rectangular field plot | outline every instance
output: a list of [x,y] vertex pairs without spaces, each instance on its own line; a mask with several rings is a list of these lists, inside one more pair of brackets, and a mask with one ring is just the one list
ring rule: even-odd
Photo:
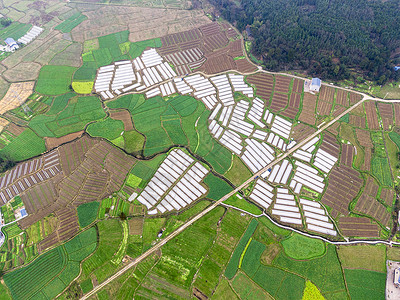
[[376,223],[372,223],[370,219],[361,217],[343,217],[339,219],[339,228],[343,235],[350,237],[379,237],[379,227]]

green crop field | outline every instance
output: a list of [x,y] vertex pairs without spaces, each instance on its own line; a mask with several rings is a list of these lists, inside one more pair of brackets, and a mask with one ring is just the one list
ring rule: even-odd
[[339,258],[344,268],[359,269],[363,269],[380,272],[385,272],[386,268],[386,247],[383,245],[355,245],[347,246],[343,245],[343,246],[338,247],[338,252]]
[[372,271],[362,270],[345,269],[344,271],[347,285],[351,298],[355,300],[360,299],[385,299],[386,273],[381,273]]
[[236,195],[234,195],[224,201],[224,203],[238,208],[246,211],[250,213],[255,215],[259,215],[262,214],[262,211],[256,206],[255,205],[248,202],[245,199],[241,198],[240,198]]
[[209,191],[207,195],[206,196],[211,199],[214,200],[218,200],[223,196],[228,193],[232,191],[233,189],[230,185],[220,178],[210,173],[205,177],[204,182],[204,183],[208,185],[209,189]]
[[39,115],[35,117],[29,122],[29,126],[40,136],[45,137],[60,137],[83,129],[88,122],[99,120],[105,117],[106,115],[101,105],[99,98],[92,96],[74,97],[75,94],[70,93],[64,96],[56,97],[50,110],[45,114]]
[[78,220],[81,228],[82,227],[83,228],[95,221],[97,216],[100,204],[99,202],[89,202],[91,203],[86,203],[79,205],[77,209],[78,215]]
[[98,246],[92,256],[83,262],[82,267],[82,274],[80,279],[83,281],[92,276],[93,276],[97,279],[99,283],[104,281],[109,276],[115,272],[115,265],[111,263],[111,260],[119,248],[119,246],[123,238],[123,230],[118,219],[109,219],[97,223],[99,238]]
[[0,39],[3,40],[10,37],[14,39],[16,41],[23,36],[29,31],[32,26],[33,25],[16,22],[12,22],[9,26],[0,28]]
[[246,231],[243,235],[235,249],[227,266],[225,271],[225,275],[228,279],[232,279],[236,273],[238,269],[241,256],[249,240],[253,234],[257,227],[258,223],[256,219],[253,219],[249,225]]
[[234,155],[232,161],[232,165],[228,171],[224,174],[225,177],[230,180],[233,184],[237,186],[239,185],[252,176],[252,174],[247,167],[238,156]]
[[230,285],[227,280],[223,279],[222,278],[214,294],[214,299],[227,299],[236,300],[240,299],[237,295],[232,289]]
[[[276,266],[305,277],[317,285],[323,294],[341,291],[345,291],[345,286],[340,264],[336,252],[335,246],[329,244],[325,255],[321,257],[303,261],[293,260],[281,252],[273,262]],[[320,271],[324,269],[324,273]]]
[[77,26],[82,22],[86,20],[87,18],[86,16],[79,12],[78,12],[62,22],[62,23],[58,25],[53,29],[59,30],[64,33],[72,32],[70,31]]
[[238,272],[238,274],[237,274],[232,282],[232,286],[235,291],[239,294],[240,298],[241,299],[252,300],[256,300],[273,299],[270,295],[256,284],[244,274],[242,272]]
[[293,233],[293,235],[281,242],[283,246],[286,255],[295,259],[308,259],[317,257],[323,255],[325,252],[325,244],[321,240],[309,238],[299,234]]
[[73,74],[76,68],[67,66],[62,66],[46,65],[41,68],[36,86],[36,91],[41,94],[54,95],[62,94],[70,91],[70,86]]
[[97,236],[95,227],[83,232],[65,244],[51,250],[42,255],[27,266],[16,270],[3,276],[4,280],[12,295],[13,299],[27,299],[28,297],[47,298],[53,298],[61,292],[75,277],[79,275],[80,269],[80,262],[95,250],[97,242]]
[[122,121],[120,120],[116,120],[109,118],[107,118],[107,119],[93,123],[89,124],[88,128],[87,126],[87,131],[91,136],[96,137],[102,137],[106,139],[111,140],[115,139],[120,136],[124,129],[124,125]]
[[27,159],[38,155],[46,151],[45,143],[43,139],[36,135],[30,128],[24,130],[21,134],[0,150],[0,157],[7,157],[12,160],[19,161]]

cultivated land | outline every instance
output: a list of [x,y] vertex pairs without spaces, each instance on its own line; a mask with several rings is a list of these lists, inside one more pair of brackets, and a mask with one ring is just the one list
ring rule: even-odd
[[[50,1],[43,5],[12,2],[6,12],[21,22],[28,19],[46,29],[37,39],[2,61],[7,70],[3,75],[9,82],[14,71],[21,79],[32,76],[36,83],[13,83],[1,102],[8,102],[1,113],[0,156],[19,162],[0,178],[0,201],[4,239],[0,238],[0,268],[4,281],[0,285],[1,298],[92,298],[96,299],[157,298],[161,295],[173,298],[196,298],[297,299],[303,297],[348,298],[382,298],[385,291],[385,260],[399,257],[393,210],[399,173],[400,127],[400,100],[388,101],[325,84],[317,94],[304,92],[304,78],[261,71],[246,59],[242,38],[232,26],[223,22],[212,22],[199,10],[176,10],[172,7],[187,8],[188,2],[136,2],[130,6],[72,1],[68,4]],[[15,103],[15,92],[24,99]],[[25,74],[24,69],[32,67],[33,73]],[[149,16],[155,21],[149,25]]]

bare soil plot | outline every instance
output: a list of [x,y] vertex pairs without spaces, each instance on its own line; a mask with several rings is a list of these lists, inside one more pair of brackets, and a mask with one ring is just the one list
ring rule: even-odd
[[382,188],[379,198],[387,205],[391,207],[392,207],[394,199],[395,193],[395,192],[393,189],[389,188]]
[[362,194],[358,200],[354,210],[370,216],[379,221],[383,226],[387,227],[389,226],[389,222],[391,218],[391,214],[387,211],[385,206],[376,200],[377,195],[379,186],[372,178],[373,177],[368,177],[366,185],[364,190]]
[[95,6],[97,8],[83,13],[89,18],[73,29],[71,33],[74,40],[81,42],[101,36],[125,30],[129,30],[130,34],[129,38],[131,42],[145,40],[191,29],[211,22],[211,20],[204,15],[203,11],[199,10],[177,10],[169,9],[120,6]]
[[345,165],[349,167],[352,167],[352,164],[354,156],[355,148],[353,145],[349,144],[344,144],[342,145],[341,160],[340,158],[341,164]]
[[129,230],[129,234],[132,235],[142,235],[143,231],[144,218],[142,217],[136,217],[128,220]]
[[235,65],[234,61],[231,57],[224,54],[212,54],[214,55],[209,55],[208,54],[207,59],[203,65],[198,69],[208,74],[214,74],[230,70],[235,69]]
[[288,93],[289,91],[290,84],[293,78],[281,75],[276,75],[275,78],[275,92]]
[[367,148],[372,148],[373,146],[369,131],[356,128],[356,133],[357,139],[360,145]]
[[273,75],[262,73],[258,73],[256,74],[247,76],[246,81],[251,84],[255,86],[256,91],[256,95],[263,99],[267,104],[268,105],[269,105],[269,101],[274,87],[274,79]]
[[382,121],[382,123],[384,130],[390,130],[390,128],[393,124],[394,119],[393,114],[393,109],[392,104],[388,103],[378,103],[378,108]]
[[359,177],[360,173],[353,169],[344,165],[340,165],[333,168],[329,176],[328,187],[323,196],[321,201],[326,205],[332,208],[331,215],[335,218],[340,213],[344,215],[348,215],[349,211],[348,210],[349,203],[356,197],[359,191],[363,184],[363,180]]
[[124,124],[124,130],[127,131],[133,130],[133,125],[131,117],[131,114],[126,110],[123,110],[119,111],[111,111],[110,113],[110,117],[115,120],[121,120]]
[[80,131],[66,135],[62,137],[57,138],[49,137],[45,137],[46,148],[49,150],[50,150],[57,147],[61,145],[72,141],[82,136],[84,132],[85,131]]
[[317,96],[309,93],[305,93],[304,95],[302,109],[301,113],[299,117],[299,120],[308,124],[314,125],[316,120],[315,111],[317,99]]
[[356,93],[350,92],[349,91],[350,105],[352,105],[358,102],[362,99],[362,96]]
[[334,108],[333,113],[332,111],[332,116],[335,117],[339,116],[342,113],[347,109],[345,107],[336,105]]
[[3,114],[8,111],[20,106],[21,104],[25,102],[28,97],[32,94],[34,86],[34,82],[32,81],[27,81],[29,82],[13,83],[11,84],[9,89],[4,97],[0,101],[0,114]]
[[289,98],[289,102],[287,107],[286,108],[281,114],[292,119],[294,119],[296,116],[299,110],[301,99],[301,94],[296,93],[292,92]]
[[395,125],[400,126],[400,103],[394,103],[393,106],[394,106],[395,118]]
[[349,99],[348,92],[341,89],[337,89],[336,102],[336,104],[340,105],[344,107],[349,107]]
[[323,85],[320,90],[319,95],[319,100],[321,100],[325,102],[331,103],[332,104],[334,100],[335,90],[335,88],[330,87]]
[[82,51],[82,44],[80,43],[74,43],[70,45],[67,48],[61,52],[56,54],[52,59],[49,64],[56,65],[63,65],[75,67],[80,67],[82,63],[82,59],[81,55]]
[[25,129],[25,128],[15,125],[17,124],[12,123],[7,127],[7,131],[14,135],[15,136],[19,136]]
[[334,135],[327,133],[324,136],[323,141],[320,147],[320,148],[333,156],[337,158],[339,158],[340,148],[340,146],[336,139],[336,138]]
[[368,128],[372,130],[379,130],[380,128],[378,120],[378,117],[376,109],[375,102],[371,101],[369,101],[364,103],[365,107],[367,120]]
[[339,130],[340,124],[341,123],[337,122],[335,123],[329,127],[328,127],[327,131],[334,135],[335,136],[337,136],[339,133],[338,128]]
[[379,237],[379,231],[380,227],[376,223],[372,223],[370,219],[363,217],[343,217],[339,219],[339,226],[340,230],[344,236],[351,237]]
[[318,115],[323,116],[329,116],[332,108],[332,104],[324,101],[318,100],[317,109]]
[[293,129],[292,132],[292,136],[294,139],[297,142],[302,140],[308,136],[316,132],[316,129],[312,127],[302,123],[298,123]]
[[304,80],[298,79],[299,78],[295,78],[293,82],[292,92],[298,93],[302,93],[303,92],[304,84]]
[[366,121],[365,117],[362,117],[354,115],[350,115],[349,120],[349,124],[353,126],[353,127],[366,128]]
[[277,112],[285,108],[288,104],[288,95],[274,92],[273,96],[272,97],[271,104],[270,108],[272,112]]
[[257,68],[246,59],[237,59],[239,60],[235,60],[234,62],[236,66],[236,68],[234,68],[240,72],[245,73],[249,73],[253,72],[257,70]]
[[35,62],[24,62],[19,64],[11,69],[9,69],[3,73],[4,78],[10,82],[16,82],[23,81],[36,80],[39,74],[40,69],[41,65]]

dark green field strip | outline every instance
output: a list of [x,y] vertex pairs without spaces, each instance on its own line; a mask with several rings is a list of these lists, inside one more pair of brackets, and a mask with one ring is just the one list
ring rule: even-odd
[[236,273],[239,266],[240,259],[243,252],[249,240],[253,234],[257,227],[258,223],[257,219],[253,219],[250,223],[246,231],[243,235],[241,239],[235,249],[227,266],[225,271],[225,275],[228,279],[232,279]]
[[87,17],[81,13],[79,12],[77,13],[76,13],[67,19],[62,22],[62,23],[58,25],[53,29],[59,30],[64,33],[68,33],[69,32],[74,28],[87,19]]
[[347,285],[351,298],[351,299],[355,300],[360,299],[360,300],[367,299],[385,299],[386,273],[383,273],[358,269],[344,269],[345,276]]

